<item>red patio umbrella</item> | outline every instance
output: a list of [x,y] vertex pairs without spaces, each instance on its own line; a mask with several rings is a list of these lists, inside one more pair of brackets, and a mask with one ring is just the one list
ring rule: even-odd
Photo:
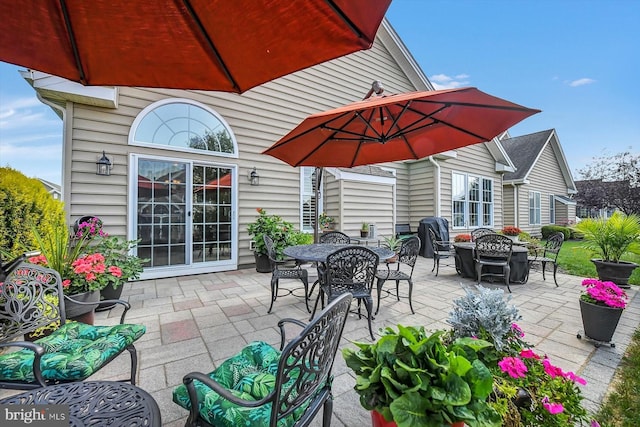
[[88,85],[136,86],[211,90],[241,93],[251,88],[284,75],[353,52],[371,47],[377,31],[391,0],[164,0],[142,1],[120,0],[0,0],[0,60],[59,76]]
[[[370,98],[331,110],[311,115],[302,121],[299,125],[264,152],[293,166],[346,167],[420,158],[477,143],[489,141],[499,134],[527,117],[540,112],[485,93],[475,88],[461,88],[435,91],[414,92]],[[316,176],[321,175],[317,169]],[[317,241],[317,226],[315,236]]]
[[348,167],[411,159],[418,159],[442,152],[489,140],[527,117],[540,112],[485,93],[475,88],[461,88],[435,91],[414,92],[370,98],[331,110],[311,115],[305,119],[295,128],[263,153],[276,157],[293,166]]

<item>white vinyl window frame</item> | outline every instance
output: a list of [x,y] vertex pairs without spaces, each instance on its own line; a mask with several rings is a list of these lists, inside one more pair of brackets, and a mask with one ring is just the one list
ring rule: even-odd
[[529,225],[541,225],[541,192],[529,191]]
[[493,227],[494,221],[494,197],[495,185],[493,179],[477,175],[458,172],[452,172],[452,229],[462,229],[482,227]]
[[314,213],[314,202],[318,204],[319,213],[323,212],[322,190],[319,194],[319,200],[314,200],[315,194],[313,183],[313,175],[316,167],[300,167],[300,228],[302,232],[309,233],[313,233],[313,222],[315,222]]
[[551,194],[549,196],[549,224],[555,224],[556,209],[555,206],[555,195]]

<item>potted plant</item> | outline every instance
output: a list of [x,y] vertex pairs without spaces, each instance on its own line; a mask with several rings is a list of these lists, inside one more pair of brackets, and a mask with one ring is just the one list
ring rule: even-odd
[[335,220],[324,212],[323,212],[319,215],[318,222],[318,223],[322,231],[328,231],[333,230],[335,224]]
[[291,238],[293,229],[293,225],[277,215],[268,215],[265,209],[257,208],[256,210],[259,214],[258,218],[247,226],[248,232],[254,243],[254,254],[256,261],[256,270],[259,272],[271,272],[271,266],[264,241],[264,235],[268,235],[274,241],[274,249],[277,257],[282,258],[284,248],[292,244]]
[[441,427],[445,425],[468,425],[472,427],[491,427],[500,425],[500,416],[486,401],[493,388],[493,378],[489,370],[477,357],[477,352],[492,345],[486,341],[467,337],[459,339],[447,344],[443,341],[444,331],[437,331],[431,334],[426,333],[424,327],[399,326],[397,331],[389,327],[385,329],[380,339],[373,343],[354,343],[359,350],[343,349],[346,365],[356,373],[355,391],[360,395],[360,403],[366,409],[371,410],[374,427],[393,421],[399,427]]
[[[597,342],[604,342],[609,343],[614,333],[622,313],[626,306],[628,301],[628,296],[622,289],[612,282],[605,282],[591,278],[582,280],[583,291],[581,293],[579,301],[585,336]],[[577,338],[581,338],[579,334]]]
[[368,237],[369,233],[369,223],[363,221],[361,225],[360,232],[362,238],[364,238]]
[[522,231],[521,230],[521,229],[515,226],[506,226],[502,228],[501,233],[504,235],[517,242],[519,240],[519,236]]
[[629,288],[628,281],[633,271],[638,265],[632,262],[621,261],[621,257],[627,253],[640,254],[640,215],[626,215],[620,212],[615,212],[610,218],[590,218],[584,219],[574,226],[574,229],[583,234],[584,238],[583,246],[595,253],[600,257],[591,260],[595,266],[600,280],[613,282],[622,288]]
[[467,242],[471,242],[471,235],[469,234],[459,234],[454,237],[454,242],[456,243]]

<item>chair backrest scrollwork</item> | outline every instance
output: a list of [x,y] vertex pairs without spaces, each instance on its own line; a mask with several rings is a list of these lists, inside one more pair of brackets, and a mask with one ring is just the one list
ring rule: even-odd
[[559,253],[561,247],[564,241],[564,234],[561,232],[557,232],[549,237],[546,242],[543,257],[552,259],[556,260]]
[[363,246],[351,246],[337,250],[330,254],[327,259],[325,266],[325,283],[329,293],[329,300],[333,294],[340,294],[353,291],[355,289],[361,290],[366,289],[371,290],[379,262],[379,256],[370,249]]
[[402,241],[400,249],[398,253],[398,262],[410,266],[413,272],[414,265],[415,266],[420,249],[420,240],[418,236],[411,236],[413,237],[406,238]]
[[477,228],[471,231],[471,241],[475,241],[480,237],[489,234],[495,234],[495,231],[489,228],[481,227],[482,228]]
[[488,234],[478,237],[475,243],[475,255],[477,260],[480,260],[488,258],[495,259],[499,259],[508,262],[511,258],[513,242],[509,237],[497,234]]
[[329,231],[331,232],[323,233],[319,238],[319,243],[338,244],[350,244],[350,237],[344,233],[337,231]]

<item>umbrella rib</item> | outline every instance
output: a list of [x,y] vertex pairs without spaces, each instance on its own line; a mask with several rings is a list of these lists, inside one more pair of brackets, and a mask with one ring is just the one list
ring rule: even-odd
[[532,111],[532,109],[526,107],[516,106],[502,106],[487,104],[483,104],[463,102],[437,101],[422,99],[417,99],[413,101],[418,103],[439,104],[444,104],[444,108],[452,106],[458,106],[473,107],[482,108],[503,110],[516,111],[524,111],[522,112]]
[[333,9],[336,14],[342,19],[359,38],[364,38],[369,44],[373,43],[373,40],[369,39],[365,35],[345,13],[337,6],[333,0],[325,0],[326,4]]
[[209,35],[205,29],[201,21],[192,6],[190,0],[183,0],[184,5],[197,27],[200,33],[204,38],[208,46],[210,51],[215,57],[218,63],[221,67],[225,75],[232,84],[235,90],[240,91],[241,90],[238,84],[231,74],[230,71],[220,55]]
[[60,0],[60,4],[62,11],[65,23],[66,28],[69,35],[71,47],[73,52],[74,57],[80,76],[80,80],[85,86],[87,83],[86,77],[83,65],[79,54],[76,40],[70,19],[68,9],[66,4],[66,0]]

